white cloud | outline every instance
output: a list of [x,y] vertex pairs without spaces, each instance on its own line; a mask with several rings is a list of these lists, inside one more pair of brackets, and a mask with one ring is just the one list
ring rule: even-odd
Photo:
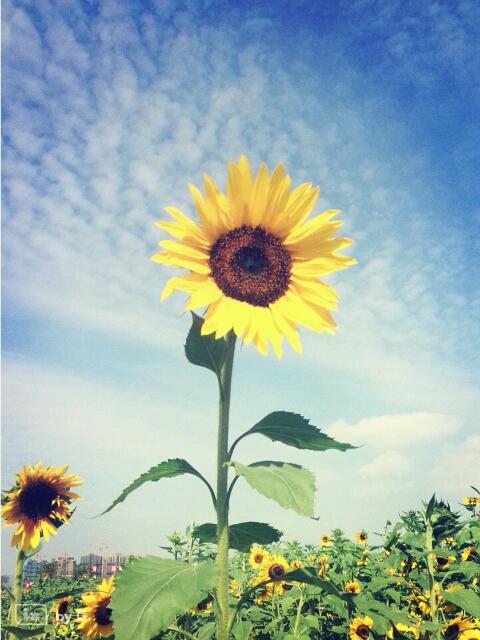
[[[343,421],[338,421],[327,428],[329,434],[339,440],[349,442],[359,446],[364,445],[376,450],[386,450],[391,453],[390,449],[413,449],[419,446],[431,445],[433,442],[438,443],[448,438],[456,432],[459,427],[459,421],[457,417],[433,413],[410,413],[412,414],[390,415],[364,418],[353,424],[348,424]],[[380,462],[388,458],[384,456],[376,459]]]
[[411,470],[411,464],[406,456],[396,451],[385,451],[374,458],[368,463],[359,468],[359,474],[369,479],[397,478],[404,476]]

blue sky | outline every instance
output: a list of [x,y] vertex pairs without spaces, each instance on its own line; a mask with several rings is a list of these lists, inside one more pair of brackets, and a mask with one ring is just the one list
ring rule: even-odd
[[188,324],[180,295],[162,304],[158,297],[168,273],[148,260],[161,236],[153,223],[171,203],[192,214],[187,185],[207,171],[223,186],[226,162],[244,152],[254,164],[284,162],[294,182],[311,181],[322,188],[318,209],[341,208],[359,265],[330,278],[341,296],[336,337],[303,334],[305,354],[264,359],[250,347],[240,350],[235,370],[232,430],[236,434],[273,409],[299,410],[331,434],[364,447],[348,453],[307,454],[255,438],[243,442],[238,454],[243,462],[270,458],[306,464],[317,473],[319,522],[302,519],[238,485],[232,521],[256,519],[278,526],[289,536],[312,542],[332,527],[373,530],[436,491],[455,503],[479,480],[478,389],[480,188],[479,184],[480,6],[476,1],[442,2],[208,2],[4,2],[3,239],[3,487],[24,462],[67,463],[85,479],[82,502],[72,523],[43,553],[88,552],[107,542],[111,551],[155,552],[168,532],[213,519],[203,488],[187,477],[144,488],[107,516],[91,521],[136,475],[167,457],[182,456],[214,478],[215,384],[206,371],[193,369],[183,358],[182,347]]

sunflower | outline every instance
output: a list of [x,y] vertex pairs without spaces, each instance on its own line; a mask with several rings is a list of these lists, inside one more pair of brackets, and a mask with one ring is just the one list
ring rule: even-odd
[[268,555],[262,546],[252,545],[250,549],[249,558],[249,563],[252,568],[258,569],[262,566],[266,559]]
[[301,325],[318,332],[334,333],[336,325],[329,311],[336,309],[338,296],[332,287],[318,278],[323,275],[354,264],[355,260],[337,252],[351,244],[351,239],[332,236],[342,223],[332,220],[339,212],[335,210],[328,210],[307,221],[319,193],[309,182],[292,189],[282,164],[278,164],[270,175],[265,164],[261,165],[256,176],[252,176],[248,160],[242,155],[237,164],[229,162],[226,195],[220,191],[209,176],[204,176],[205,196],[194,185],[189,185],[199,219],[196,223],[174,207],[165,207],[173,221],[161,221],[156,224],[176,239],[158,242],[162,250],[151,258],[154,262],[186,269],[187,273],[169,279],[160,298],[165,299],[176,289],[188,293],[187,311],[207,306],[202,331],[203,335],[214,333],[218,340],[231,330],[247,344],[253,342],[262,354],[267,355],[269,341],[278,357],[282,354],[282,341],[285,336],[293,349],[300,353],[302,349],[296,326]]
[[[408,634],[412,636],[415,640],[419,640],[420,636],[420,631],[418,627],[414,625],[410,626],[399,622],[395,624],[396,630],[404,635]],[[394,628],[391,626],[386,635],[386,638],[393,639],[394,635]]]
[[317,560],[318,566],[318,572],[317,572],[319,577],[326,578],[327,571],[328,567],[328,556],[326,554],[320,555]]
[[363,617],[357,617],[353,619],[349,625],[349,631],[348,631],[350,640],[356,640],[359,638],[364,639],[369,638],[371,629],[373,625],[373,621],[368,615]]
[[480,620],[472,619],[463,619],[463,614],[460,615],[449,621],[443,630],[443,637],[447,640],[480,640]]
[[262,582],[266,580],[273,580],[272,587],[274,592],[280,595],[283,595],[285,588],[285,582],[282,578],[290,569],[290,565],[283,556],[274,554],[268,557],[262,566],[258,576],[258,583]]
[[473,546],[467,546],[461,550],[461,559],[462,561],[466,561],[478,556],[478,552],[476,548]]
[[346,593],[350,593],[355,594],[360,593],[361,589],[360,584],[355,580],[350,580],[352,581],[347,581],[344,586],[344,590]]
[[323,534],[320,538],[320,544],[322,547],[326,547],[330,546],[332,542],[332,538],[327,534]]
[[264,585],[260,591],[258,591],[255,597],[255,602],[258,604],[268,601],[272,598],[273,592],[273,588],[272,584],[267,584],[269,585]]
[[466,506],[472,506],[470,507],[480,506],[480,496],[464,496],[462,500],[462,504]]
[[78,631],[88,638],[107,637],[113,634],[112,610],[109,606],[111,597],[114,590],[114,576],[103,579],[99,586],[97,591],[84,593],[81,597],[81,601],[85,606],[76,610],[79,615],[75,620],[78,625]]
[[70,491],[71,487],[80,485],[83,481],[76,475],[64,475],[69,465],[58,467],[45,467],[39,462],[34,466],[24,465],[23,470],[16,475],[16,484],[6,494],[4,503],[1,512],[7,526],[18,524],[11,540],[12,546],[19,545],[20,549],[37,548],[42,537],[46,540],[52,535],[56,534],[59,527],[68,522],[71,516],[71,500],[80,499],[79,495]]
[[233,597],[238,598],[241,596],[240,586],[237,580],[233,579],[231,579],[229,583],[229,592]]
[[446,556],[440,556],[433,553],[433,560],[436,566],[437,570],[442,571],[448,569],[455,560],[455,556],[451,555]]
[[55,603],[51,610],[52,616],[54,622],[58,622],[63,620],[65,615],[68,611],[73,599],[71,596],[66,596],[58,599]]
[[196,604],[191,610],[191,612],[197,615],[208,615],[212,612],[213,608],[213,596],[209,595],[201,601]]
[[357,543],[358,544],[362,545],[366,545],[368,540],[368,535],[366,531],[362,530],[360,531],[359,531],[354,534],[354,538]]

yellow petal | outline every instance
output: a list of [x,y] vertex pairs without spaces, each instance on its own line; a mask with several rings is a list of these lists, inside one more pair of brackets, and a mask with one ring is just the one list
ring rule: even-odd
[[203,306],[208,305],[217,300],[222,294],[221,290],[218,287],[213,279],[209,278],[199,287],[193,292],[185,306],[185,310],[191,310]]

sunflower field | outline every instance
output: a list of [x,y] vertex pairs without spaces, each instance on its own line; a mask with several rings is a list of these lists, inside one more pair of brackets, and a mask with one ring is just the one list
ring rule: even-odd
[[[351,541],[338,529],[320,536],[318,545],[304,545],[299,542],[277,542],[267,545],[248,545],[248,537],[237,536],[229,565],[229,607],[236,617],[231,629],[234,640],[301,639],[423,639],[440,637],[450,640],[480,639],[480,597],[477,590],[480,577],[480,521],[477,512],[480,495],[465,498],[462,515],[434,498],[422,509],[405,512],[395,524],[387,522],[382,533],[368,534],[361,529]],[[98,582],[84,577],[75,582],[67,579],[45,578],[23,590],[22,602],[29,605],[48,604],[49,622],[38,637],[33,626],[16,637],[69,638],[94,637],[135,637],[122,630],[117,635],[109,617],[113,610],[108,606],[114,589],[114,580]],[[213,593],[205,591],[195,605],[173,617],[165,630],[153,637],[177,640],[187,637],[208,640],[215,637],[214,604]],[[208,542],[208,531],[194,525],[183,534],[173,533],[164,548],[178,565],[195,568],[212,561],[216,554],[215,545]],[[162,617],[162,600],[175,599],[176,585],[169,590],[152,606],[151,615]],[[131,560],[123,570],[126,576],[139,564],[147,567],[151,559]],[[2,622],[6,622],[10,594],[3,590]],[[130,608],[130,614],[136,623],[140,620],[140,612]],[[130,598],[134,607],[136,594]],[[102,601],[104,606],[102,625]]]

